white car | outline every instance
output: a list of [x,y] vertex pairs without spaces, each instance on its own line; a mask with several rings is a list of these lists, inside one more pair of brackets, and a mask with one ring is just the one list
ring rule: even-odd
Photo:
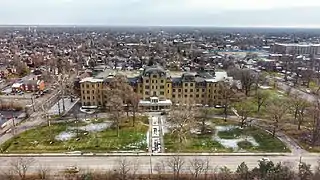
[[65,171],[69,173],[78,173],[79,172],[79,168],[75,166],[69,166],[65,168]]
[[260,162],[270,162],[270,159],[265,157],[264,157],[259,160],[257,161]]

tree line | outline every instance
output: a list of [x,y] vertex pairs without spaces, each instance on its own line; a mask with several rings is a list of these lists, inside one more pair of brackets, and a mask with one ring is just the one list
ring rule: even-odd
[[320,179],[320,169],[319,165],[313,168],[307,163],[300,161],[296,167],[292,164],[284,162],[275,163],[267,159],[260,160],[257,166],[250,169],[247,164],[243,162],[237,166],[236,170],[234,171],[225,166],[215,167],[211,161],[205,157],[196,157],[193,159],[187,160],[183,157],[179,156],[173,156],[157,163],[145,170],[139,164],[140,161],[138,157],[136,159],[130,160],[123,158],[119,158],[113,168],[108,170],[71,169],[67,169],[57,172],[42,164],[37,162],[32,158],[23,158],[21,157],[11,160],[6,170],[2,170],[0,178],[3,180],[84,180],[316,180]]

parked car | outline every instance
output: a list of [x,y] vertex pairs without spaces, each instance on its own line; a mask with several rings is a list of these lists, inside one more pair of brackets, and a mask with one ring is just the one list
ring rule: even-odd
[[70,166],[65,168],[65,172],[70,173],[78,173],[79,172],[79,168],[75,166]]

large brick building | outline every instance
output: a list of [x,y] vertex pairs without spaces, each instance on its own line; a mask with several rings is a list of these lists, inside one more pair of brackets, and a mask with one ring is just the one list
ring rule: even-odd
[[81,100],[83,108],[90,108],[105,107],[107,96],[104,90],[108,85],[108,84],[115,74],[120,73],[127,75],[128,82],[133,88],[135,92],[140,94],[141,98],[139,105],[150,110],[155,110],[169,109],[173,103],[182,105],[186,104],[201,105],[206,105],[213,106],[222,104],[221,99],[222,92],[220,86],[221,83],[230,82],[233,78],[228,77],[226,72],[215,72],[211,70],[202,70],[198,72],[169,72],[160,67],[155,66],[153,67],[148,67],[142,70],[138,73],[128,72],[130,73],[109,71],[102,73],[105,75],[100,75],[96,77],[91,77],[85,78],[80,81],[81,96]]

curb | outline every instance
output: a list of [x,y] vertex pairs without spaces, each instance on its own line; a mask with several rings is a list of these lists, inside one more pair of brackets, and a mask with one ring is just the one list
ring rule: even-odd
[[82,153],[70,154],[62,154],[64,153],[58,154],[49,154],[45,153],[47,154],[0,154],[0,158],[3,157],[106,157],[137,156],[153,156],[157,157],[164,156],[291,156],[294,154],[290,153],[108,153],[104,154],[100,153],[94,154],[96,153],[86,153],[80,154]]

